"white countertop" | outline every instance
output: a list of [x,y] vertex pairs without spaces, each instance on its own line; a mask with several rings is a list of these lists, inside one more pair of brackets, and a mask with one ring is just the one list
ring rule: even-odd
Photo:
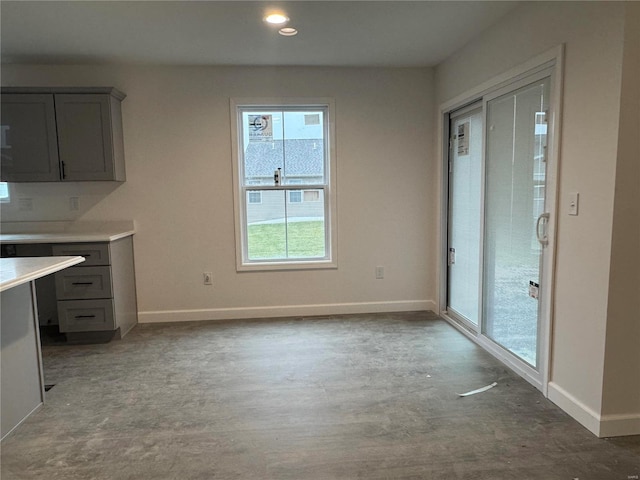
[[85,261],[84,257],[78,256],[60,256],[56,257],[22,257],[0,258],[0,292],[56,272]]
[[95,242],[110,242],[135,234],[134,221],[119,221],[117,222],[10,222],[1,224],[0,243],[14,243],[18,244],[39,243],[72,243]]

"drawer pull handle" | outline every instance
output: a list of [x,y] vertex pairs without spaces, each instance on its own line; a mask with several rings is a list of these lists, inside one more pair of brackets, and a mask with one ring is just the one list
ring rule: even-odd
[[93,315],[76,315],[75,317],[76,319],[85,318],[94,318],[97,316]]
[[72,282],[72,285],[93,285],[93,282]]

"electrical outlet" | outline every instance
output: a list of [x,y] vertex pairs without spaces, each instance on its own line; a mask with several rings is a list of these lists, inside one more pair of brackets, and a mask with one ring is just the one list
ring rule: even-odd
[[77,197],[70,197],[69,200],[69,210],[72,211],[77,211],[79,207],[79,198]]
[[212,285],[212,272],[204,272],[203,275],[203,281],[204,285]]
[[382,266],[377,266],[375,270],[375,273],[376,279],[384,279],[384,267]]

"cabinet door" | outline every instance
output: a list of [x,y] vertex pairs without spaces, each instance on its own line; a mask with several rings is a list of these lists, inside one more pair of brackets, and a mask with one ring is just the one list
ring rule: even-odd
[[0,179],[7,182],[44,181],[58,181],[60,177],[56,132],[54,101],[53,94],[3,94],[1,100],[1,146]]
[[115,179],[113,145],[111,123],[110,98],[109,94],[55,94],[55,101],[59,151],[62,168],[62,179],[68,181],[99,180],[111,180]]

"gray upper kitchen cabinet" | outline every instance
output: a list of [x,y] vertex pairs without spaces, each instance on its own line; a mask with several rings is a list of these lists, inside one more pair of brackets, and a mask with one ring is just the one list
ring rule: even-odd
[[3,94],[1,100],[1,151],[0,170],[2,180],[10,182],[37,181],[56,181],[60,179],[60,167],[58,154],[54,100],[53,95],[47,94]]
[[[0,166],[1,180],[11,182],[74,181],[125,181],[124,155],[121,102],[125,95],[113,88],[41,88],[31,87],[15,88],[2,88],[2,162]],[[38,112],[32,105],[40,106]]]

